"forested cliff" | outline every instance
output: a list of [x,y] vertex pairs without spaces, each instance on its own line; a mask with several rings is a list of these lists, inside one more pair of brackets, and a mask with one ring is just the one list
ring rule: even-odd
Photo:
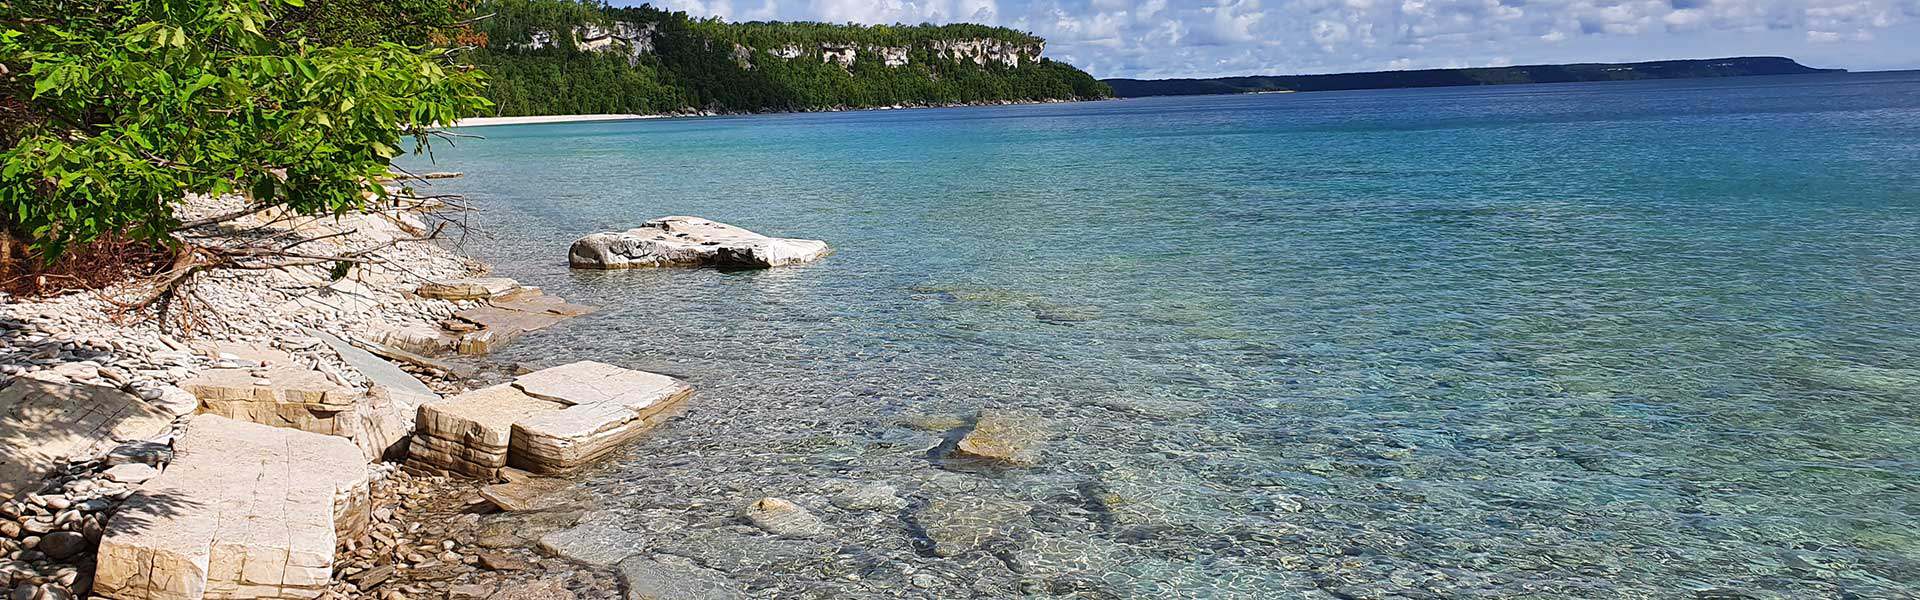
[[1043,39],[1011,29],[972,25],[869,26],[771,22],[729,23],[645,6],[626,8],[573,0],[485,0],[473,8],[476,15],[491,15],[472,23],[472,61],[490,77],[489,95],[502,116],[554,114],[789,111],[888,106],[1105,98],[1111,89],[1074,67],[1042,57]]

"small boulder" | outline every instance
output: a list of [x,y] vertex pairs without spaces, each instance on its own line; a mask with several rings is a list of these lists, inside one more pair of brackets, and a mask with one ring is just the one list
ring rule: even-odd
[[57,560],[63,560],[74,556],[85,550],[87,543],[85,538],[82,534],[70,531],[56,531],[48,534],[41,539],[36,549]]
[[111,481],[128,484],[138,484],[143,483],[159,474],[159,470],[147,464],[141,463],[127,463],[114,466],[106,470],[104,474]]
[[819,518],[800,506],[788,500],[772,497],[765,497],[748,504],[741,512],[741,516],[759,528],[779,536],[795,538],[808,538],[820,536],[825,532],[825,525]]

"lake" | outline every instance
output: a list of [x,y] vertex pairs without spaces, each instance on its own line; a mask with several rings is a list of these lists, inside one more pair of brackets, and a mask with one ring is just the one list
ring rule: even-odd
[[[761,597],[1389,598],[1898,598],[1920,587],[1920,72],[1146,99],[1089,103],[490,127],[405,166],[467,173],[425,189],[465,195],[475,208],[459,247],[509,276],[603,311],[518,340],[492,359],[542,364],[591,359],[684,377],[698,390],[688,412],[582,480],[636,548],[693,559]],[[565,251],[573,238],[684,213],[776,235],[827,240],[837,252],[819,264],[762,271],[569,271]],[[979,470],[939,458],[948,430],[983,409],[1019,415],[1046,439],[1033,468]],[[736,511],[760,496],[786,497],[823,518],[833,533],[811,540],[775,538],[741,521]],[[842,509],[835,495],[891,486],[902,502],[877,509]],[[944,557],[928,541],[958,531],[968,544]]]

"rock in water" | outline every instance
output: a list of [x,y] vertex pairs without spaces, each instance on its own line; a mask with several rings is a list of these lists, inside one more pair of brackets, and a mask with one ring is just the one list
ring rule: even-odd
[[811,262],[821,259],[832,251],[824,241],[769,237],[741,228],[695,217],[673,216],[653,220],[626,232],[608,232],[589,235],[574,242],[569,253],[569,262],[574,268],[611,269],[654,267],[689,267],[706,266],[762,268]]
[[719,571],[698,566],[686,558],[668,555],[661,555],[656,557],[635,556],[620,563],[619,568],[628,585],[627,600],[735,600],[745,597],[736,584]]
[[825,524],[817,517],[795,503],[780,498],[764,497],[751,503],[742,510],[742,516],[756,526],[771,533],[785,537],[802,538],[817,537],[825,532]]
[[980,547],[985,541],[1005,532],[1017,520],[1025,516],[1032,509],[1028,505],[1004,499],[969,497],[933,499],[913,517],[930,543],[933,554],[944,557],[956,556]]
[[832,504],[843,509],[856,511],[897,510],[907,506],[907,501],[899,497],[895,487],[882,483],[874,483],[855,487],[835,496],[830,500]]
[[983,410],[973,428],[955,446],[952,456],[1001,463],[1012,466],[1031,466],[1036,462],[1043,429],[1042,423],[1038,417],[1026,413],[994,410]]

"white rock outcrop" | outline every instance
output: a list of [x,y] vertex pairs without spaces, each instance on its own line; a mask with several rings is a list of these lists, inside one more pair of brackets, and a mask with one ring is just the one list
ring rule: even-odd
[[366,515],[355,503],[367,499],[368,471],[358,449],[346,439],[237,421],[213,415],[197,415],[175,447],[175,459],[162,474],[145,483],[114,516],[100,545],[94,577],[94,595],[122,600],[198,600],[202,598],[310,599],[320,595],[332,579],[337,533],[365,526],[346,521]]
[[745,268],[762,268],[805,263],[820,260],[832,251],[824,241],[770,237],[741,228],[697,217],[672,216],[652,220],[632,230],[591,234],[574,242],[569,251],[569,262],[574,268],[607,269],[710,266]]

